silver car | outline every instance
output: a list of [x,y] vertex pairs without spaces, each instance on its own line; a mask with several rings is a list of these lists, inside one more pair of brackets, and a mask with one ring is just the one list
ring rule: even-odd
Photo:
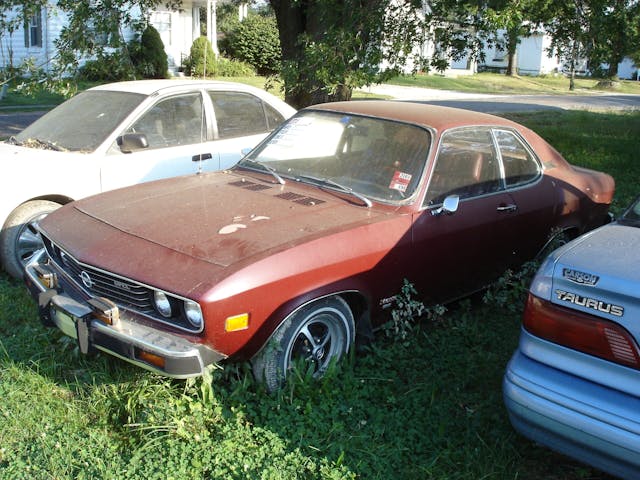
[[512,425],[524,436],[580,461],[622,478],[640,478],[640,351],[638,347],[640,334],[640,197],[617,221],[593,231],[563,246],[548,257],[533,280],[526,306],[519,346],[508,365],[503,382],[504,399]]

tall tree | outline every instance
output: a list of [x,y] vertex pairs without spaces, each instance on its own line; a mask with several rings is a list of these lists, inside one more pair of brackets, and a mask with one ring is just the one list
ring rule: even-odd
[[546,31],[551,37],[550,53],[555,53],[566,60],[569,70],[570,90],[574,90],[576,70],[579,60],[585,56],[590,34],[590,20],[592,15],[591,6],[588,0],[560,0],[551,7],[549,19],[545,25]]
[[424,28],[424,12],[420,0],[269,0],[277,19],[283,61],[282,74],[285,85],[285,100],[298,108],[321,102],[350,99],[353,88],[372,83],[380,79],[385,72],[391,72],[408,63],[412,63],[417,70],[423,66],[421,50],[426,34]]
[[638,38],[637,33],[640,22],[640,3],[636,0],[591,0],[590,37],[587,47],[587,51],[590,67],[599,69],[600,65],[605,64],[606,68],[601,72],[609,79],[617,76],[618,66],[625,56],[633,54],[638,48]]

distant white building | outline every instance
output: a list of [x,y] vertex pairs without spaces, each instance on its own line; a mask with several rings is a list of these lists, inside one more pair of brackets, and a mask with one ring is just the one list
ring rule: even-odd
[[[19,28],[11,33],[7,31],[0,32],[0,69],[10,66],[17,66],[23,61],[30,58],[38,66],[48,71],[57,54],[54,42],[59,36],[67,18],[57,7],[57,0],[49,0],[48,4],[30,18],[23,28]],[[200,36],[200,8],[207,8],[210,28],[206,28],[215,51],[217,52],[215,20],[215,0],[183,0],[181,11],[155,10],[148,13],[150,22],[158,31],[163,41],[168,58],[170,70],[180,65],[183,58],[188,55],[193,41]],[[127,41],[132,38],[134,32],[126,31],[122,33]],[[12,14],[16,15],[20,13],[16,9]]]

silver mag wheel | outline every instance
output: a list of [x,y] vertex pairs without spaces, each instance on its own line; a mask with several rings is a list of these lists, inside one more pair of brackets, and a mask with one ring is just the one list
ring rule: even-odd
[[0,255],[2,259],[2,264],[7,273],[16,278],[22,278],[24,267],[33,256],[44,247],[36,229],[37,225],[43,218],[54,210],[60,207],[59,203],[43,200],[35,200],[24,203],[13,211],[6,220],[0,235]]
[[324,374],[332,361],[339,361],[342,356],[347,353],[354,340],[354,322],[353,315],[347,303],[341,297],[330,297],[313,303],[304,307],[290,316],[279,326],[268,343],[256,356],[253,361],[254,374],[258,380],[264,381],[268,390],[272,391],[281,387],[289,371],[300,361],[305,368],[312,367],[314,377],[319,378]]

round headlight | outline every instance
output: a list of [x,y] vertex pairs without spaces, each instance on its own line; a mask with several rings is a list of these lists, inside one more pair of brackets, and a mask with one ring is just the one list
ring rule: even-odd
[[203,324],[203,317],[201,309],[198,303],[192,301],[186,300],[184,303],[184,309],[185,315],[189,323],[195,328],[200,329]]
[[154,305],[156,309],[163,317],[168,318],[172,317],[172,312],[171,303],[168,298],[166,294],[160,291],[154,291]]

